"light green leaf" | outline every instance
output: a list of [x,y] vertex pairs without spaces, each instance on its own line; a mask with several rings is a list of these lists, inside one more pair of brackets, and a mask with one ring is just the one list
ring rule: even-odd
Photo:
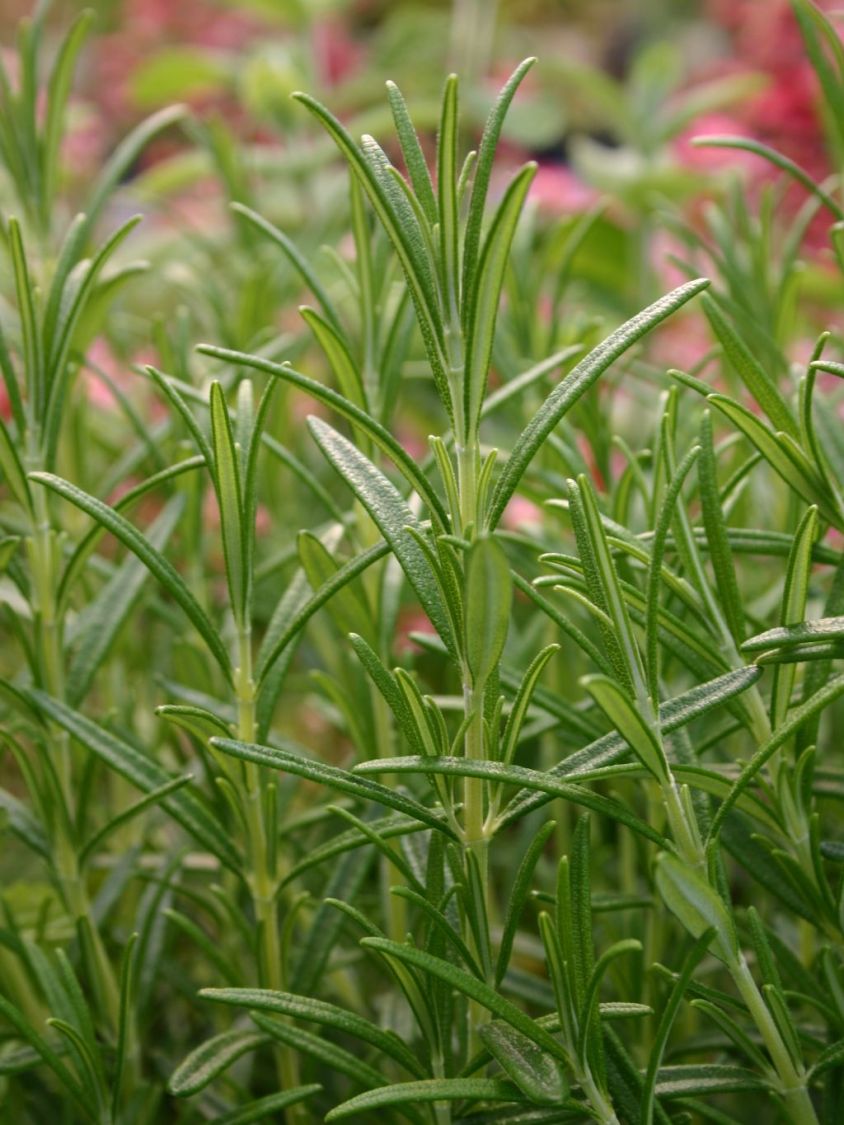
[[700,456],[698,464],[698,474],[704,527],[724,618],[736,643],[740,645],[745,633],[744,612],[722,507],[718,482],[710,413],[706,410],[702,416],[700,432]]
[[[138,557],[130,555],[118,568],[94,600],[82,611],[70,636],[76,650],[69,668],[66,687],[67,701],[77,707],[90,689],[95,673],[105,658],[130,613],[137,602],[149,573],[148,569]],[[176,495],[165,507],[148,530],[146,538],[154,550],[161,551],[166,545],[184,509],[184,496]]]
[[542,650],[533,660],[523,676],[510,711],[501,741],[500,758],[504,763],[511,763],[515,755],[522,726],[533,696],[539,677],[550,659],[561,647],[552,643]]
[[804,500],[811,504],[816,504],[824,518],[837,527],[842,527],[842,518],[824,480],[800,448],[783,433],[774,433],[747,408],[723,395],[710,394],[708,400],[737,426],[762,455],[774,471]]
[[306,1085],[264,1096],[239,1109],[215,1117],[215,1125],[252,1125],[253,1122],[265,1120],[291,1106],[298,1104],[323,1089],[320,1084]]
[[518,1088],[507,1082],[495,1079],[472,1078],[442,1079],[438,1078],[383,1087],[354,1097],[329,1111],[325,1118],[326,1123],[363,1112],[371,1113],[388,1106],[405,1105],[417,1106],[430,1102],[446,1102],[467,1100],[517,1102],[522,1101]]
[[240,742],[229,739],[213,738],[212,743],[216,748],[237,758],[315,781],[359,799],[370,800],[395,810],[448,835],[453,836],[452,830],[437,815],[435,810],[431,810],[405,795],[333,766],[307,759],[301,756],[278,748]]
[[651,1048],[642,1094],[641,1125],[652,1125],[654,1110],[654,1101],[658,1072],[674,1021],[694,972],[700,962],[706,954],[714,935],[713,930],[707,929],[698,938],[686,955],[661,1015],[654,1042]]
[[618,683],[599,673],[581,678],[581,683],[592,696],[643,764],[661,784],[665,784],[669,776],[669,770],[659,732],[655,730],[630,697],[626,694]]
[[662,899],[693,937],[699,938],[709,930],[713,931],[711,942],[712,952],[728,964],[735,964],[740,951],[733,921],[728,908],[723,900],[698,871],[674,855],[664,852],[656,858],[656,885]]
[[386,85],[392,115],[404,159],[414,192],[430,225],[437,223],[437,205],[427,163],[403,97],[395,83],[388,81]]
[[326,423],[311,416],[307,421],[314,438],[327,459],[346,482],[369,513],[397,557],[408,580],[437,631],[449,649],[455,651],[454,639],[436,581],[423,551],[407,528],[411,527],[424,534],[421,526],[395,487],[383,474],[346,439]]
[[476,434],[488,380],[488,375],[493,348],[501,291],[508,266],[511,246],[518,222],[537,166],[530,163],[518,173],[508,187],[495,213],[480,256],[477,277],[471,291],[471,304],[465,315],[465,330],[467,334],[464,382],[464,427],[466,436]]
[[529,57],[522,61],[516,68],[502,88],[488,116],[480,142],[469,203],[463,250],[463,271],[462,294],[465,333],[465,317],[472,306],[473,292],[478,276],[478,259],[485,208],[494,159],[505,117],[515,94],[522,81],[535,62],[535,58]]
[[541,1050],[518,1030],[499,1020],[494,1020],[480,1027],[480,1036],[484,1044],[511,1080],[533,1105],[558,1105],[568,1095],[568,1086],[564,1072],[558,1061]]
[[181,727],[203,742],[214,736],[230,737],[231,732],[226,723],[213,713],[201,707],[193,705],[162,705],[156,709],[156,714]]
[[303,305],[299,311],[325,353],[328,359],[342,394],[346,399],[363,410],[366,406],[361,374],[345,340],[331,324],[314,310]]
[[709,285],[708,279],[697,279],[677,288],[629,320],[581,360],[546,399],[540,409],[519,437],[513,448],[492,496],[487,523],[491,530],[497,525],[510,499],[536,453],[563,417],[611,364],[649,331],[685,304]]
[[[811,507],[805,514],[795,533],[788,564],[780,611],[780,626],[787,628],[801,623],[805,617],[812,567],[812,550],[817,534],[818,527],[817,508]],[[774,668],[770,707],[772,729],[779,727],[785,719],[789,708],[796,671],[792,664],[783,664]]]
[[719,307],[708,294],[702,298],[703,310],[722,347],[724,354],[739,376],[752,396],[767,415],[776,430],[789,433],[796,438],[798,434],[798,427],[792,413],[774,382],[753,354],[747,344],[722,313]]
[[765,1094],[766,1103],[771,1091],[771,1084],[754,1072],[744,1068],[723,1064],[696,1064],[664,1067],[658,1072],[655,1090],[660,1098],[676,1098],[734,1092],[750,1092],[758,1096]]
[[[361,763],[355,767],[353,777],[369,773],[411,773],[434,774],[481,778],[495,783],[512,785],[563,798],[573,803],[599,812],[623,823],[646,838],[664,847],[666,840],[654,828],[631,813],[626,805],[621,802],[594,792],[583,786],[559,780],[551,771],[545,773],[523,767],[496,762],[444,756],[435,758],[406,756],[397,758],[384,758]],[[508,808],[499,820],[498,828],[516,818]]]
[[248,553],[245,540],[252,530],[245,527],[241,479],[240,456],[237,450],[228,409],[221,385],[216,381],[211,384],[210,399],[212,445],[214,456],[214,480],[220,517],[226,574],[233,615],[239,629],[243,630],[248,621],[251,586],[251,576],[248,571]]
[[742,652],[758,652],[773,648],[792,648],[812,643],[835,641],[844,639],[844,616],[823,618],[775,627],[747,639],[742,646]]
[[[110,733],[84,716],[43,692],[35,689],[25,689],[25,695],[44,715],[62,728],[110,767],[142,791],[148,793],[167,785],[174,780],[157,762],[141,753],[134,746]],[[164,797],[161,802],[168,812],[198,843],[220,859],[223,864],[237,872],[240,867],[240,859],[219,823],[194,793],[180,789]]]
[[114,509],[70,483],[51,473],[30,473],[30,479],[47,486],[93,518],[137,556],[180,606],[205,641],[227,679],[231,682],[231,664],[223,642],[200,605],[176,570],[149,542],[145,537]]
[[215,1036],[194,1049],[177,1068],[168,1082],[168,1092],[177,1097],[188,1097],[202,1090],[241,1056],[269,1042],[265,1034],[247,1031],[231,1030]]
[[285,364],[277,364],[262,357],[207,345],[199,345],[197,349],[200,353],[240,366],[244,366],[270,374],[303,390],[336,411],[365,433],[393,462],[411,486],[416,490],[443,531],[450,527],[449,519],[441,502],[419,467],[390,433],[364,411],[332,389],[301,374]]
[[376,950],[388,958],[392,958],[417,969],[444,982],[480,1004],[509,1025],[519,1031],[541,1049],[566,1065],[569,1060],[565,1048],[536,1022],[529,1017],[517,1006],[497,993],[494,989],[474,976],[449,962],[429,954],[410,945],[403,945],[383,938],[367,937],[360,940],[362,946]]
[[425,1074],[418,1059],[394,1032],[384,1030],[358,1014],[313,997],[264,989],[242,988],[205,988],[198,995],[211,1001],[254,1010],[271,1012],[333,1028],[370,1045],[397,1061],[411,1073],[418,1076]]
[[512,584],[508,560],[502,547],[492,537],[484,537],[475,541],[469,549],[466,564],[465,623],[465,647],[466,657],[476,690],[480,690],[499,664],[508,632],[512,595]]

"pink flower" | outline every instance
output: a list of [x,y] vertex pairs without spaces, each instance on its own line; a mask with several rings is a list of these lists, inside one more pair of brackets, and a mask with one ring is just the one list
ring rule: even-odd
[[568,167],[557,163],[541,162],[531,185],[529,196],[544,212],[558,215],[580,212],[586,210],[598,200],[598,194],[595,189],[585,183]]
[[517,495],[510,500],[505,509],[502,518],[502,524],[507,530],[514,531],[526,529],[533,529],[541,526],[543,521],[543,512],[540,506],[521,496]]

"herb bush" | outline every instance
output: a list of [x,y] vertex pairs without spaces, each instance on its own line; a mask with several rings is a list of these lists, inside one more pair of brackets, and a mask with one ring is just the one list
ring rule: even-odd
[[[75,219],[62,192],[60,157],[68,94],[90,18],[81,15],[48,62],[42,12],[20,28],[16,79],[0,73],[0,150],[5,168],[0,366],[7,400],[0,425],[5,879],[0,950],[0,1105],[6,1122],[393,1121],[424,1123],[841,1121],[844,1051],[842,771],[835,731],[844,627],[844,469],[836,314],[844,249],[837,180],[821,183],[777,150],[732,136],[703,143],[753,152],[778,173],[754,204],[740,189],[723,192],[694,223],[651,194],[639,200],[639,232],[672,231],[682,283],[621,323],[622,298],[579,307],[576,282],[590,253],[596,276],[614,278],[612,228],[601,205],[553,223],[526,205],[536,166],[527,163],[502,186],[497,175],[501,127],[533,60],[506,80],[473,152],[467,154],[456,76],[444,82],[432,169],[398,85],[387,85],[391,126],[359,141],[311,94],[295,94],[346,161],[350,236],[337,252],[316,253],[321,239],[340,241],[335,217],[290,234],[260,213],[233,135],[166,108],[137,126],[102,167]],[[179,244],[191,267],[174,281],[166,228],[152,235],[151,269],[126,257],[138,219],[115,223],[112,199],[155,137],[178,126],[189,131],[233,199],[228,244]],[[844,55],[833,26],[806,0],[793,5],[824,98],[831,160],[841,155]],[[124,384],[97,364],[94,343],[105,331],[125,366],[147,345],[158,357]],[[311,136],[299,191],[338,177],[331,155]],[[709,342],[688,372],[660,358],[705,324]],[[825,256],[802,290],[804,237],[820,223]],[[821,318],[829,325],[794,363],[784,351]],[[111,396],[106,426],[93,387]]]

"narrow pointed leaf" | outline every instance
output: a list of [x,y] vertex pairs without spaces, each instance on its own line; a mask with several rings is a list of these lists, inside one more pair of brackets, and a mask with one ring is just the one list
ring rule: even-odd
[[523,475],[539,449],[563,417],[611,364],[647,333],[708,286],[708,279],[697,279],[679,287],[638,314],[618,329],[580,361],[547,398],[537,413],[519,437],[511,452],[491,498],[488,527],[495,528]]
[[[143,792],[150,793],[174,780],[156,761],[147,757],[130,744],[119,738],[40,690],[26,689],[27,698],[47,717],[60,726],[107,765],[129,781]],[[193,792],[180,789],[164,797],[161,803],[168,812],[198,843],[220,859],[222,863],[235,871],[239,870],[240,859],[222,828]]]
[[560,1062],[541,1050],[518,1030],[499,1020],[494,1020],[480,1028],[480,1036],[484,1044],[507,1075],[533,1105],[557,1105],[568,1095],[568,1085]]
[[367,510],[397,557],[408,580],[437,631],[450,650],[454,652],[454,641],[446,612],[436,582],[423,551],[407,528],[412,527],[422,534],[422,528],[394,485],[346,439],[319,418],[310,417],[308,423],[315,440],[331,465],[346,482]]
[[518,1089],[509,1082],[496,1079],[472,1078],[444,1079],[439,1078],[388,1086],[356,1096],[329,1111],[325,1118],[326,1123],[364,1112],[371,1114],[385,1107],[406,1105],[417,1106],[432,1102],[472,1101],[515,1102],[523,1101]]
[[179,605],[205,641],[227,678],[231,679],[231,667],[228,654],[218,633],[177,571],[149,542],[140,532],[115,510],[67,481],[48,473],[32,473],[29,478],[48,487],[88,514],[113,535],[138,557]]
[[485,683],[500,661],[508,631],[512,597],[512,584],[508,560],[501,545],[489,536],[474,542],[468,553],[466,565],[465,628],[465,649],[467,662],[477,689]]
[[502,287],[508,266],[511,246],[518,222],[537,167],[530,163],[519,172],[508,187],[495,214],[479,260],[477,277],[471,293],[471,304],[466,315],[467,339],[464,382],[465,391],[464,422],[468,433],[474,433],[480,418],[487,385]]
[[173,1074],[168,1083],[168,1092],[177,1097],[188,1097],[200,1091],[243,1055],[267,1043],[269,1039],[265,1034],[247,1031],[235,1030],[222,1033],[203,1043],[189,1054]]
[[234,988],[227,989],[205,988],[198,993],[204,998],[216,1002],[261,1011],[273,1012],[335,1029],[371,1045],[401,1064],[412,1074],[419,1075],[424,1073],[417,1058],[394,1032],[384,1030],[363,1017],[332,1004],[312,997],[264,989]]
[[453,832],[437,815],[435,811],[402,794],[333,766],[311,760],[278,748],[240,742],[231,739],[213,738],[212,743],[216,748],[237,758],[313,780],[350,796],[384,805],[415,819],[450,836]]

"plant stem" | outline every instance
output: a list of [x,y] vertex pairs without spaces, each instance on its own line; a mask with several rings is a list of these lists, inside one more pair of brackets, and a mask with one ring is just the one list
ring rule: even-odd
[[796,1125],[817,1125],[817,1117],[806,1085],[805,1076],[795,1065],[764,999],[753,978],[744,956],[740,955],[738,960],[729,966],[731,973],[744,1002],[748,1008],[772,1060],[781,1083],[785,1104],[790,1120]]
[[[264,772],[257,764],[246,762],[244,766],[244,809],[247,832],[247,845],[251,868],[248,880],[258,932],[258,971],[261,987],[281,991],[285,986],[277,907],[278,875],[264,810],[263,792]],[[255,706],[255,686],[252,673],[251,629],[248,623],[238,630],[238,666],[235,671],[238,724],[238,738],[246,742],[254,742],[256,737]],[[278,1081],[281,1089],[292,1089],[299,1084],[298,1056],[286,1045],[275,1048]],[[291,1106],[284,1112],[288,1125],[302,1125],[305,1119],[300,1106]]]

